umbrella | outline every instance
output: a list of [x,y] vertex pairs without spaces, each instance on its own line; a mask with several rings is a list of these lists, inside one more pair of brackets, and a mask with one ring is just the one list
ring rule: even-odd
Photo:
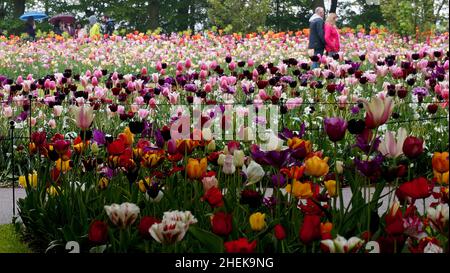
[[21,17],[20,15],[20,20],[25,21],[26,21],[30,18],[33,18],[35,20],[42,20],[49,17],[43,12],[35,11],[25,12]]
[[54,24],[58,23],[59,22],[68,23],[66,24],[71,24],[75,23],[76,19],[72,14],[58,14],[60,15],[53,16],[53,17],[49,19],[49,23]]

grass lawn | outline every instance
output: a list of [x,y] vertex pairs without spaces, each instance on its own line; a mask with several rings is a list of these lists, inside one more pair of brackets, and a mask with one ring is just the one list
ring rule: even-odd
[[11,223],[6,225],[0,225],[0,253],[31,253],[30,249],[21,241],[19,235],[15,232],[14,227]]

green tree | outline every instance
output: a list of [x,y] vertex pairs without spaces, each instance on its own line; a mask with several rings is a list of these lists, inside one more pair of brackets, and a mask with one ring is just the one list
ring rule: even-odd
[[209,19],[211,20],[211,24],[220,28],[225,28],[229,25],[231,25],[234,32],[252,32],[257,30],[260,28],[265,26],[266,21],[270,8],[270,0],[260,0],[262,1],[254,0],[208,0],[209,5],[208,12]]
[[436,23],[434,11],[434,1],[432,0],[381,0],[381,11],[389,27],[394,31],[404,36],[411,35],[415,33],[417,27],[421,32],[430,30],[434,28]]
[[350,1],[341,1],[338,15],[339,19],[338,21],[339,25],[346,25],[354,27],[361,25],[368,29],[371,24],[375,23],[378,25],[385,25],[386,21],[384,20],[380,5],[374,5],[368,4],[367,0],[354,0]]

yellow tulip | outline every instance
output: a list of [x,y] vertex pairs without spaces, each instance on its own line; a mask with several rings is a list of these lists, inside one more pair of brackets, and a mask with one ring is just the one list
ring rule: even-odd
[[336,187],[336,181],[334,180],[329,180],[324,182],[325,188],[326,188],[328,193],[330,197],[335,197],[337,196]]
[[60,159],[58,159],[55,163],[56,169],[61,172],[64,173],[70,170],[71,169],[70,164],[70,160],[67,160],[63,161]]
[[148,176],[147,178],[144,179],[146,180],[142,180],[142,178],[138,183],[139,190],[143,193],[146,193],[147,192],[147,188],[146,185],[149,186],[151,185],[151,180]]
[[[28,181],[29,185],[33,188],[35,188],[37,187],[38,179],[37,172],[35,171],[34,170],[32,174],[28,174]],[[19,183],[23,188],[27,188],[28,184],[27,183],[26,178],[24,175],[19,177]]]
[[119,138],[123,139],[125,143],[126,146],[131,146],[134,142],[134,135],[129,128],[130,127],[126,127],[123,132],[119,134]]
[[309,198],[313,196],[313,194],[310,183],[302,183],[296,180],[293,180],[292,185],[290,184],[285,187],[286,192],[290,193],[299,199],[305,199]]
[[434,170],[433,169],[434,176],[437,180],[438,183],[443,184],[448,184],[449,182],[449,171],[445,172],[446,173],[441,173]]
[[106,189],[109,183],[109,180],[105,177],[103,177],[99,179],[98,184],[99,188],[102,189]]
[[254,231],[259,231],[263,230],[266,226],[265,218],[265,214],[258,212],[256,213],[254,213],[250,216],[249,220],[251,228]]
[[59,194],[58,191],[59,190],[61,189],[59,188],[57,189],[56,187],[52,186],[49,188],[47,188],[47,193],[52,196],[55,196]]
[[199,160],[197,159],[189,158],[186,168],[188,177],[192,179],[200,179],[204,172],[205,174],[207,167],[207,158],[203,158]]
[[322,159],[317,156],[313,156],[313,157],[307,159],[305,163],[305,173],[308,175],[316,177],[320,177],[325,175],[329,172],[328,158]]

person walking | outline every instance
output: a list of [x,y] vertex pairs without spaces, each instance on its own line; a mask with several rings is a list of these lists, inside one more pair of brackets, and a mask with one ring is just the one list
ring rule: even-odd
[[328,56],[332,56],[340,51],[340,37],[339,32],[336,26],[337,17],[336,13],[330,13],[327,18],[326,21],[324,28],[325,38],[325,48]]
[[[324,7],[319,7],[315,9],[315,13],[310,19],[309,45],[308,48],[313,51],[314,56],[323,55],[325,48],[324,25]],[[319,63],[315,60],[312,65],[312,69],[319,68]]]
[[103,24],[104,26],[103,30],[103,34],[108,34],[106,35],[112,36],[115,29],[115,25],[114,20],[110,19],[109,16],[105,15],[104,15],[102,19]]
[[89,17],[89,22],[91,27],[90,28],[89,34],[90,38],[93,38],[101,36],[101,27],[99,23],[97,22],[97,18],[93,15]]
[[36,26],[35,21],[33,17],[29,17],[27,20],[26,25],[26,32],[30,38],[31,41],[35,41],[36,39]]

